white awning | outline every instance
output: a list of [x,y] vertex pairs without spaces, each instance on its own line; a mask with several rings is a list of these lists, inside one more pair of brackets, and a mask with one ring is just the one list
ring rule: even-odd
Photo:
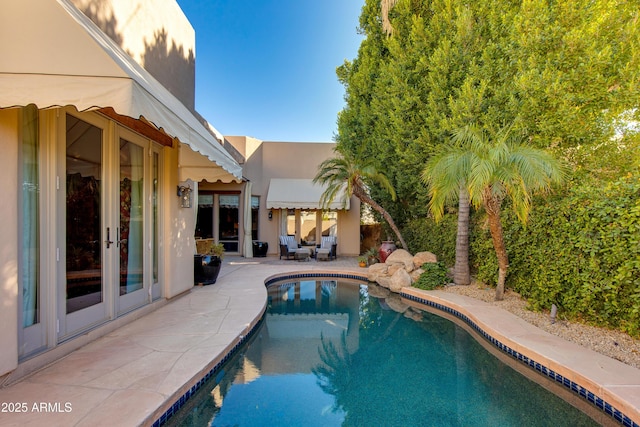
[[222,135],[212,128],[213,136],[184,105],[137,63],[68,0],[4,0],[0,17],[0,57],[0,109],[34,104],[41,108],[74,106],[80,111],[111,107],[119,114],[138,119],[142,117],[211,161],[229,175],[226,179],[240,182],[242,177],[241,166],[221,147]]
[[178,173],[179,181],[185,181],[188,179],[198,182],[204,180],[213,183],[219,181],[226,183],[237,181],[242,181],[236,176],[231,174],[225,169],[217,164],[210,161],[210,157],[206,157],[200,153],[195,152],[191,147],[184,144],[180,144],[178,158]]
[[[266,203],[267,209],[283,209],[287,208],[294,209],[324,209],[320,204],[321,195],[325,191],[325,187],[318,184],[314,184],[311,179],[277,179],[273,178],[270,182]],[[344,193],[340,192],[329,207],[329,209],[349,209],[351,204],[348,198],[345,203],[343,203]]]

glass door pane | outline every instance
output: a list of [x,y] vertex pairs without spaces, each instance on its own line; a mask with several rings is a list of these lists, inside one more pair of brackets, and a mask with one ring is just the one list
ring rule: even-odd
[[21,272],[22,290],[22,326],[26,328],[40,322],[40,283],[39,279],[40,273],[40,205],[39,201],[40,193],[40,178],[38,122],[38,111],[34,104],[22,109],[21,114],[21,175],[22,183],[21,206],[22,220],[21,225],[22,237],[21,241],[22,247]]
[[41,223],[42,219],[40,200],[42,192],[46,192],[48,187],[42,186],[41,167],[41,151],[39,133],[39,111],[35,105],[30,105],[21,109],[19,114],[20,144],[19,156],[21,193],[19,206],[20,212],[19,226],[21,254],[20,260],[21,304],[21,327],[18,332],[19,346],[18,354],[20,358],[26,357],[44,348],[47,342],[46,332],[47,320],[47,301],[41,290],[42,286],[41,267]]
[[301,228],[301,240],[303,245],[316,246],[316,238],[317,222],[316,220],[317,216],[315,210],[310,211],[304,210],[300,212]]
[[143,288],[143,267],[144,211],[143,207],[144,199],[144,148],[120,138],[120,165],[119,206],[120,214],[118,243],[120,257],[119,261],[120,265],[119,273],[120,289],[119,295],[128,294]]
[[101,303],[103,299],[103,291],[102,244],[101,231],[103,187],[102,176],[102,129],[67,114],[66,127],[66,299],[66,310],[67,314]]
[[227,252],[238,252],[238,245],[239,239],[238,235],[239,221],[239,195],[219,195],[219,242],[223,244]]
[[158,264],[159,252],[159,225],[158,223],[159,219],[158,215],[159,201],[159,154],[154,152],[153,154],[152,167],[152,240],[153,244],[152,259],[152,272],[153,276],[152,283],[155,284],[159,282],[159,268]]
[[289,235],[296,235],[296,225],[295,210],[293,209],[287,209],[286,212],[286,234]]

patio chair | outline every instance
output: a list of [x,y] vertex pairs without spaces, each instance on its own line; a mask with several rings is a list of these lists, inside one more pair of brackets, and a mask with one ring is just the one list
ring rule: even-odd
[[317,246],[316,255],[316,260],[328,260],[337,259],[337,244],[335,236],[323,236],[321,240],[321,244]]
[[281,234],[280,239],[280,259],[285,255],[287,260],[291,258],[295,260],[295,255],[297,250],[299,246],[296,242],[294,236],[287,235],[283,236]]

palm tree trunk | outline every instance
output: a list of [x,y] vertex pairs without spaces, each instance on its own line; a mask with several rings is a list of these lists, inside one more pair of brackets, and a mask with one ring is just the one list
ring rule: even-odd
[[484,195],[484,205],[488,215],[489,225],[495,252],[497,257],[499,269],[499,274],[497,283],[495,301],[503,300],[504,296],[505,283],[509,266],[508,257],[505,246],[500,214],[500,201],[490,194],[491,189],[487,189]]
[[395,223],[389,213],[385,209],[372,199],[363,191],[361,191],[358,187],[354,186],[353,194],[363,202],[369,205],[379,213],[382,215],[385,220],[389,225],[396,235],[403,248],[408,251],[408,247]]
[[470,204],[467,188],[463,187],[460,190],[456,241],[456,247],[454,271],[454,283],[457,285],[470,285],[469,251],[469,226]]

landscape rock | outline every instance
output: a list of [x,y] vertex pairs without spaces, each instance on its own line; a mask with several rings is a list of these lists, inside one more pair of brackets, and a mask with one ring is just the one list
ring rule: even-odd
[[414,270],[413,256],[407,251],[403,249],[397,249],[389,255],[385,262],[385,263],[389,265],[396,264],[400,264],[404,265],[406,271],[408,272]]
[[434,254],[430,252],[425,251],[423,252],[419,252],[414,255],[413,260],[413,264],[415,268],[419,268],[425,263],[437,263],[438,261],[437,256]]
[[379,276],[376,281],[379,285],[383,287],[391,290],[391,284],[392,280],[391,277],[387,276]]
[[[398,293],[400,292],[402,288],[407,287],[411,285],[411,278],[408,272],[403,269],[399,269],[390,279],[388,287],[390,291]],[[378,280],[382,279],[381,276]]]
[[410,276],[412,280],[412,283],[415,283],[424,272],[424,270],[420,268],[413,270],[410,274]]
[[367,272],[368,280],[371,282],[376,282],[378,277],[381,275],[386,275],[388,271],[388,266],[384,263],[377,263],[370,266],[369,267]]
[[403,264],[392,264],[388,265],[387,275],[392,276],[400,269],[404,269],[405,268]]

